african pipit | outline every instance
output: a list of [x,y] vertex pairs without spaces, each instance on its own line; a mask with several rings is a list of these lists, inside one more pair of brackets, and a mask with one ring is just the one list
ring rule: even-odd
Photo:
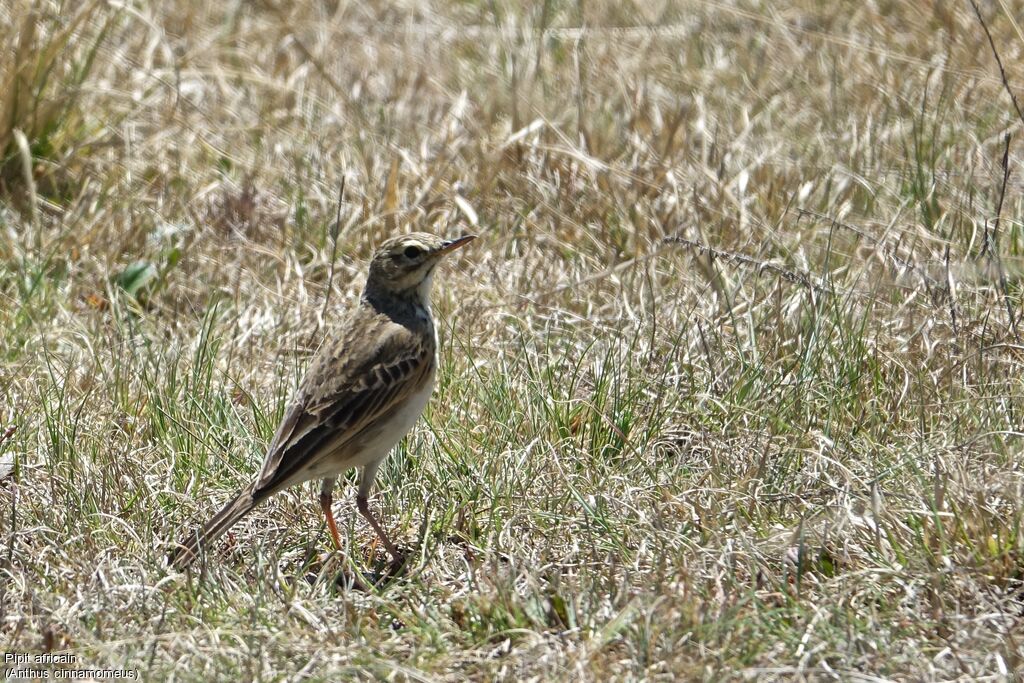
[[410,430],[423,411],[433,388],[436,366],[436,335],[429,300],[433,271],[443,256],[473,240],[472,234],[449,241],[426,233],[415,233],[386,240],[374,254],[362,298],[346,320],[319,348],[269,446],[259,475],[201,529],[185,537],[171,555],[171,563],[182,569],[253,508],[277,492],[309,480],[322,479],[320,503],[336,547],[342,547],[331,509],[332,490],[338,476],[352,467],[363,467],[356,504],[397,563],[401,556],[368,507],[368,495],[378,468],[395,444]]

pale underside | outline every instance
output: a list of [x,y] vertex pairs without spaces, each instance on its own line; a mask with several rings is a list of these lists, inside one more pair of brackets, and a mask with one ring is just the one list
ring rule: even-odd
[[336,477],[351,468],[363,466],[373,470],[415,423],[422,413],[433,390],[436,367],[436,337],[429,316],[415,316],[410,324],[401,324],[363,302],[345,327],[323,345],[314,358],[269,448],[254,491],[256,497],[261,498],[304,481]]

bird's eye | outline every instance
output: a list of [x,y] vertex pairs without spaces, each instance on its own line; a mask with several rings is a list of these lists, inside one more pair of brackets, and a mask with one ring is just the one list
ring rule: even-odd
[[421,253],[421,249],[415,246],[408,246],[404,251],[404,255],[409,259],[414,259],[418,257]]

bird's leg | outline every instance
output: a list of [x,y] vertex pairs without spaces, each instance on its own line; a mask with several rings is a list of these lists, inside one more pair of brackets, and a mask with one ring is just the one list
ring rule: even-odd
[[401,563],[403,559],[399,551],[389,538],[370,510],[367,497],[361,493],[357,497],[357,506],[361,514],[366,518],[377,534],[396,563]]
[[391,541],[371,511],[368,504],[368,493],[372,486],[380,461],[365,465],[360,481],[357,497],[357,508],[375,531],[396,564],[401,564],[404,559],[398,549]]
[[322,482],[321,492],[319,498],[320,504],[325,516],[328,527],[335,545],[336,549],[340,550],[342,546],[337,526],[332,513],[332,493],[336,480],[335,478],[325,478]]

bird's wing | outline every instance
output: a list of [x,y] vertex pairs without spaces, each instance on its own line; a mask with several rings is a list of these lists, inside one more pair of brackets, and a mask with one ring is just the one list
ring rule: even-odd
[[[432,335],[418,335],[382,316],[377,316],[367,325],[349,325],[337,338],[320,349],[302,381],[295,401],[289,408],[271,443],[262,469],[257,479],[255,495],[271,493],[324,456],[334,452],[376,419],[420,389],[430,377],[434,364],[434,345]],[[361,338],[353,338],[357,330]]]

